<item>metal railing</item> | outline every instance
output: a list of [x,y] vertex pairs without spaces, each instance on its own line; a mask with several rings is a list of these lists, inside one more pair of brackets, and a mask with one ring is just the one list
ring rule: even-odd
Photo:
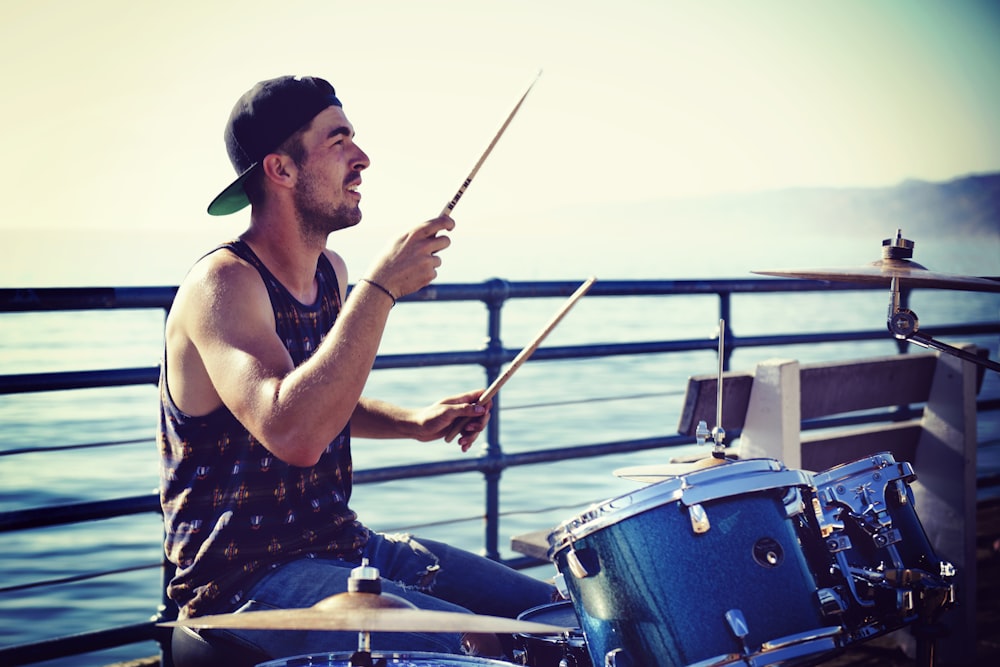
[[[500,440],[501,410],[495,409],[486,433],[486,447],[479,457],[355,471],[355,483],[363,484],[476,471],[484,476],[484,553],[491,558],[499,559],[500,477],[503,471],[512,467],[692,444],[687,436],[658,434],[645,438],[540,449],[518,453],[504,453]],[[593,285],[587,298],[712,295],[718,299],[717,316],[725,323],[723,368],[728,369],[733,351],[743,348],[885,340],[886,328],[818,333],[786,333],[757,336],[735,336],[732,318],[732,299],[740,294],[859,291],[885,288],[795,280],[766,279],[706,280],[604,281]],[[496,279],[482,283],[433,285],[401,300],[405,302],[481,301],[487,308],[487,343],[480,349],[428,353],[379,355],[374,369],[426,368],[432,366],[479,365],[485,370],[487,384],[493,381],[519,350],[503,347],[500,322],[504,306],[511,300],[569,296],[579,285],[573,282],[512,282]],[[176,287],[126,287],[122,288],[70,288],[0,289],[0,313],[116,309],[170,309]],[[0,665],[26,664],[154,639],[161,640],[165,637],[153,624],[168,617],[165,601],[157,616],[150,621],[33,643],[0,648]],[[156,493],[117,499],[0,512],[0,532],[20,531],[142,513],[160,512]],[[87,388],[155,384],[159,374],[158,366],[99,370],[0,375],[0,395]],[[536,361],[577,359],[718,350],[718,339],[710,337],[693,339],[671,339],[539,348],[531,358]],[[925,333],[935,336],[975,336],[1000,334],[1000,320],[929,327]],[[979,401],[979,410],[1000,410],[1000,400]],[[538,562],[520,558],[504,561],[517,568]],[[165,576],[169,569],[165,562],[161,564]]]

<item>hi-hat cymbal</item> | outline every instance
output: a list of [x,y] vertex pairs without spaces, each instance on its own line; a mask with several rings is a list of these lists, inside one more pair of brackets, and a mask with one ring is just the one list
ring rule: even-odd
[[839,282],[864,283],[874,283],[889,286],[893,278],[899,278],[901,287],[924,287],[972,291],[1000,292],[1000,280],[984,277],[970,277],[958,275],[932,272],[916,262],[904,259],[880,259],[865,266],[852,268],[793,269],[777,270],[756,270],[751,272],[756,274]]
[[453,612],[434,611],[394,606],[389,607],[373,604],[386,595],[344,593],[327,598],[309,608],[255,611],[197,617],[160,624],[167,627],[181,626],[199,628],[278,630],[320,630],[325,631],[394,632],[525,633],[550,634],[570,632],[570,628],[500,617]]

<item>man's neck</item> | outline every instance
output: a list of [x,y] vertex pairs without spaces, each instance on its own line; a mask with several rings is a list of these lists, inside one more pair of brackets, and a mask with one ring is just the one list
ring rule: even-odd
[[304,238],[296,224],[271,224],[254,219],[248,229],[241,235],[241,239],[246,242],[277,279],[302,303],[312,303],[316,296],[315,273],[319,256],[325,248],[325,239],[312,239]]

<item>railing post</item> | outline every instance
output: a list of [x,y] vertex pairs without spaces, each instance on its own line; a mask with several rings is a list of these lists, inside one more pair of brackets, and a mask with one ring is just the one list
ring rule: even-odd
[[734,342],[732,334],[731,313],[731,292],[727,291],[723,292],[719,292],[719,308],[720,318],[724,324],[724,330],[719,333],[724,342],[723,351],[722,367],[724,371],[730,370],[730,360],[733,352]]
[[[167,586],[172,577],[173,567],[164,554],[162,563],[161,580],[162,587],[161,594],[161,602],[152,620],[156,623],[170,622],[177,619],[177,606],[167,595]],[[174,667],[171,648],[172,632],[171,628],[156,628],[156,637],[160,650],[160,667]]]
[[[484,544],[483,555],[494,560],[499,560],[500,483],[503,453],[500,441],[500,394],[494,397],[491,418],[487,426],[487,438],[485,457],[493,464],[484,471]],[[488,311],[488,330],[486,376],[486,383],[488,387],[500,374],[503,363],[504,351],[501,338],[501,318],[503,306],[509,295],[509,283],[500,279],[492,279],[488,284],[486,303]]]

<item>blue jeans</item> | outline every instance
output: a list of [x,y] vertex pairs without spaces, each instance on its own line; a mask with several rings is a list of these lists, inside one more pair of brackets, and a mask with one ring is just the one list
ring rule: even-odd
[[[555,591],[553,586],[483,557],[436,541],[422,539],[406,534],[391,535],[371,532],[364,553],[369,565],[380,570],[382,591],[404,598],[423,610],[465,612],[514,618],[526,609],[551,602]],[[324,598],[347,591],[347,580],[358,562],[337,559],[304,557],[281,565],[267,574],[249,592],[248,601],[236,612],[309,607]],[[353,652],[358,649],[359,632],[231,630],[214,630],[203,634],[233,639],[252,646],[275,659],[315,653]],[[372,652],[413,651],[459,654],[463,652],[461,635],[450,633],[374,633],[370,634]]]

